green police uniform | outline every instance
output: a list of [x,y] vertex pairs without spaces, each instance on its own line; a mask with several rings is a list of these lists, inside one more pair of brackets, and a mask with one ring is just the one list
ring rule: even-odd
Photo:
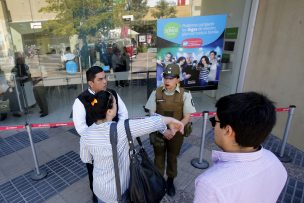
[[[170,140],[164,139],[158,132],[157,136],[161,136],[161,139],[163,139],[164,144],[158,144],[157,141],[153,143],[155,158],[155,164],[162,174],[164,174],[166,155],[167,153],[167,167],[166,172],[168,177],[177,177],[177,157],[180,151],[181,146],[183,142],[183,135],[179,132],[177,132],[174,137]],[[156,91],[156,105],[157,103],[156,113],[161,115],[173,117],[179,120],[183,119],[183,106],[184,104],[182,98],[183,90],[182,88],[180,93],[176,91],[172,96],[165,95],[162,90],[162,88],[158,88]]]
[[[175,92],[170,92],[165,89],[165,87],[160,87],[151,93],[150,97],[145,107],[150,110],[151,114],[155,112],[161,115],[173,117],[179,120],[182,120],[184,114],[192,113],[196,112],[196,111],[193,105],[192,98],[190,92],[184,90],[184,89],[177,86],[174,91]],[[151,144],[153,144],[155,158],[154,162],[156,166],[163,175],[164,173],[166,162],[166,155],[167,157],[167,163],[166,172],[167,176],[173,178],[177,176],[177,157],[179,154],[183,141],[184,137],[181,133],[177,132],[174,137],[170,140],[164,139],[162,134],[156,132],[151,138]],[[180,73],[175,73],[177,76]]]

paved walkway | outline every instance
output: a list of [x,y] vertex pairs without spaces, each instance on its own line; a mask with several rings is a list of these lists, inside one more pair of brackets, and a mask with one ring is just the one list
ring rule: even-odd
[[[25,131],[9,131],[1,132],[0,139],[0,202],[10,203],[13,202],[31,202],[68,203],[87,203],[91,202],[91,193],[89,189],[85,166],[79,159],[79,138],[73,128],[60,127],[48,129],[33,129],[33,135],[40,167],[48,172],[48,176],[44,179],[39,181],[32,181],[29,174],[34,167],[32,153],[26,135]],[[193,201],[194,185],[194,179],[204,171],[191,166],[190,161],[194,158],[198,158],[200,149],[201,137],[202,119],[193,119],[194,128],[191,136],[185,139],[181,154],[178,159],[178,176],[175,181],[177,192],[176,196],[173,198],[165,196],[162,202],[170,202],[187,203]],[[288,171],[288,181],[282,193],[278,202],[304,202],[303,190],[304,188],[304,152],[300,151],[293,147],[288,145],[285,152],[294,158],[291,163],[284,164]],[[207,129],[209,132],[206,138],[204,158],[210,162],[211,149],[217,148],[213,142],[213,131],[212,133],[209,123]],[[280,140],[271,135],[264,144],[265,147],[273,151],[279,151]],[[149,154],[153,157],[153,151],[147,140],[143,141]],[[147,135],[143,138],[147,139]]]

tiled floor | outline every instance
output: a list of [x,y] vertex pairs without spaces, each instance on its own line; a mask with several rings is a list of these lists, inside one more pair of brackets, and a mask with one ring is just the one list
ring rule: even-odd
[[47,170],[47,177],[39,181],[35,181],[30,178],[30,176],[33,171],[28,172],[9,181],[1,185],[0,186],[0,197],[2,197],[3,202],[11,203],[12,202],[42,202],[46,200],[50,197],[62,191],[69,186],[78,181],[82,178],[87,175],[85,164],[82,163],[77,153],[71,151],[53,160],[48,162],[40,167],[41,170]]
[[[0,137],[0,157],[5,156],[12,153],[24,148],[30,146],[30,141],[29,143],[28,135],[26,131],[22,131],[24,132],[19,132],[10,136],[3,138]],[[32,133],[32,138],[34,143],[37,143],[44,140],[48,138],[48,135],[42,131],[40,130],[33,130]]]
[[[2,131],[0,137],[0,203],[23,202],[76,203],[74,202],[87,203],[91,202],[91,194],[84,164],[79,160],[79,137],[76,133],[74,128],[58,127],[59,128],[41,129],[33,129],[33,134],[39,165],[48,172],[48,176],[40,181],[34,181],[29,178],[30,173],[34,168],[31,148],[30,148],[26,132],[24,130],[10,131]],[[204,171],[193,167],[189,164],[193,158],[198,158],[199,154],[201,141],[202,118],[193,118],[193,131],[191,136],[186,138],[180,155],[178,159],[178,175],[175,181],[177,190],[177,195],[173,198],[165,196],[162,202],[173,202],[184,203],[192,202],[194,189],[194,179]],[[286,145],[286,153],[293,158],[293,161],[284,165],[287,169],[289,177],[286,185],[278,201],[283,203],[296,202],[304,202],[303,189],[304,191],[304,153],[289,145]],[[73,99],[67,99],[67,97],[73,98],[76,94],[69,93],[64,99],[56,103],[55,98],[50,98],[50,115],[42,119],[38,118],[37,108],[32,109],[34,113],[30,114],[30,122],[37,123],[63,121],[69,121],[70,109]],[[125,102],[129,110],[130,117],[142,116],[146,114],[141,106],[145,104],[146,98],[140,95],[146,95],[146,89],[142,85],[130,88],[120,88],[117,90],[119,94]],[[214,99],[210,98],[201,92],[193,92],[192,94],[198,111],[209,110],[214,110]],[[207,129],[209,132],[206,138],[204,154],[204,159],[210,162],[211,149],[215,149],[216,147],[213,141],[213,133],[208,123]],[[280,140],[274,136],[270,136],[264,144],[265,147],[275,152],[280,149]],[[143,142],[144,146],[150,156],[153,157],[153,151],[149,143],[147,136],[143,136]],[[7,124],[14,124],[14,121],[8,119],[5,123],[1,122],[0,125]]]

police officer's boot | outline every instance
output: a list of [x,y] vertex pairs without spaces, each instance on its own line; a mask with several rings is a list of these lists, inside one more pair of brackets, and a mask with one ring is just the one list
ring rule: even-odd
[[167,182],[167,194],[172,197],[173,196],[175,195],[175,189],[174,182],[173,184],[174,178],[172,177],[168,177]]

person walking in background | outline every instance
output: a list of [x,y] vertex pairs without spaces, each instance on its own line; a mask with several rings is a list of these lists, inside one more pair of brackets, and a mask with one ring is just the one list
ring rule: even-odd
[[199,72],[199,85],[202,86],[206,86],[208,83],[208,77],[210,69],[210,64],[209,60],[207,56],[202,56],[198,64],[197,65],[197,69]]
[[[168,64],[163,73],[164,81],[164,86],[159,87],[154,91],[151,94],[145,106],[146,109],[149,109],[150,114],[157,113],[164,116],[170,116],[181,121],[185,126],[190,122],[190,114],[196,112],[195,108],[193,105],[191,93],[186,91],[182,88],[179,87],[179,83],[180,67],[176,64]],[[169,130],[162,133],[160,132],[156,132],[150,135],[150,141],[153,146],[155,157],[154,162],[160,173],[164,175],[165,167],[166,165],[166,173],[168,177],[167,182],[167,193],[170,197],[175,195],[174,179],[177,175],[177,156],[179,155],[181,147],[183,143],[184,135],[188,133],[185,129],[184,134],[177,132],[176,134]]]
[[286,170],[282,164],[274,154],[268,150],[264,149],[261,145],[271,132],[276,122],[276,116],[275,107],[272,102],[266,96],[253,92],[239,93],[226,96],[219,99],[215,105],[217,109],[216,116],[209,118],[214,129],[214,137],[216,145],[222,149],[222,151],[212,151],[213,166],[196,178],[195,183],[195,192],[194,203],[235,202],[257,203],[258,202],[272,203],[276,202],[287,180],[287,174]]
[[125,66],[126,71],[129,71],[130,69],[130,57],[127,51],[127,48],[125,47],[123,47],[123,53],[121,55],[121,61],[123,65],[124,66]]
[[[16,52],[15,55],[15,66],[11,71],[11,72],[14,76],[14,80],[17,82],[14,85],[14,81],[11,82],[11,89],[9,90],[8,97],[10,101],[10,108],[13,113],[13,116],[17,117],[21,117],[21,112],[27,107],[31,106],[35,104],[35,101],[33,93],[33,89],[31,74],[29,69],[29,65],[25,64],[25,59],[24,55],[20,52]],[[18,102],[18,98],[16,97],[19,97],[20,105]],[[25,83],[27,83],[26,87],[25,88]],[[20,88],[23,87],[22,89]]]
[[[126,68],[122,62],[121,57],[121,52],[117,46],[116,45],[113,49],[112,62],[112,68],[114,72],[122,72],[126,71]],[[116,80],[115,83],[116,86],[119,87],[124,87],[125,85],[124,81],[122,80]]]
[[86,41],[82,43],[84,44],[83,45],[80,50],[80,54],[81,64],[80,64],[83,69],[88,69],[90,67],[89,62],[89,53],[88,48],[89,50],[88,45]]
[[76,58],[75,54],[71,53],[71,48],[70,47],[66,47],[64,55],[62,56],[62,60],[65,64],[67,61],[75,60],[75,56]]
[[36,101],[40,109],[40,117],[44,117],[48,115],[48,102],[46,98],[46,93],[45,88],[42,83],[42,77],[33,77],[33,82],[34,88],[33,86],[33,91],[35,98]]
[[[114,116],[113,121],[124,120],[128,118],[128,112],[126,107],[124,103],[118,94],[113,90],[107,88],[107,80],[106,75],[102,68],[98,66],[94,66],[86,71],[86,75],[87,81],[89,88],[80,94],[75,100],[73,107],[73,120],[75,128],[77,132],[80,136],[85,136],[89,126],[90,126],[95,122],[90,116],[90,109],[91,103],[87,101],[87,97],[92,97],[98,92],[104,90],[111,92],[114,96],[116,100],[117,109],[115,117]],[[93,175],[94,161],[86,164],[87,169],[90,183],[90,188],[93,193],[93,201],[97,203],[97,197],[93,191]]]
[[[124,66],[125,71],[130,71],[130,56],[127,51],[127,48],[125,47],[123,47],[123,53],[121,55],[121,61],[123,68]],[[123,80],[123,84],[126,86],[129,86],[128,80]]]
[[66,47],[65,54],[62,56],[62,60],[64,64],[65,69],[68,74],[74,74],[77,72],[78,66],[77,68],[76,58],[75,54],[71,53],[71,49],[70,47]]
[[[86,101],[90,104],[88,107],[88,113],[94,122],[80,139],[80,154],[81,160],[85,163],[91,163],[94,159],[94,178],[93,176],[94,192],[98,198],[98,202],[102,203],[107,202],[117,202],[117,197],[114,167],[112,149],[110,142],[110,127],[117,113],[117,107],[116,100],[112,93],[107,91],[100,91],[92,97],[85,97]],[[145,135],[154,131],[158,130],[162,132],[166,130],[168,124],[170,130],[174,133],[178,131],[183,132],[183,124],[179,121],[173,118],[157,115],[141,119],[133,119],[129,121],[131,134],[133,138]],[[117,154],[118,166],[120,173],[121,183],[121,191],[123,198],[127,196],[130,176],[130,169],[129,146],[123,120],[119,120],[117,124]]]
[[7,114],[9,109],[7,108],[6,107],[7,111],[1,108],[5,108],[7,103],[8,98],[6,96],[7,92],[9,88],[4,71],[3,71],[0,66],[0,105],[1,103],[0,110],[0,121],[2,121],[6,119],[7,118]]
[[106,44],[102,38],[100,38],[96,44],[95,47],[96,51],[99,52],[99,58],[100,62],[104,64],[106,66],[110,65],[109,64],[108,59],[107,47]]

